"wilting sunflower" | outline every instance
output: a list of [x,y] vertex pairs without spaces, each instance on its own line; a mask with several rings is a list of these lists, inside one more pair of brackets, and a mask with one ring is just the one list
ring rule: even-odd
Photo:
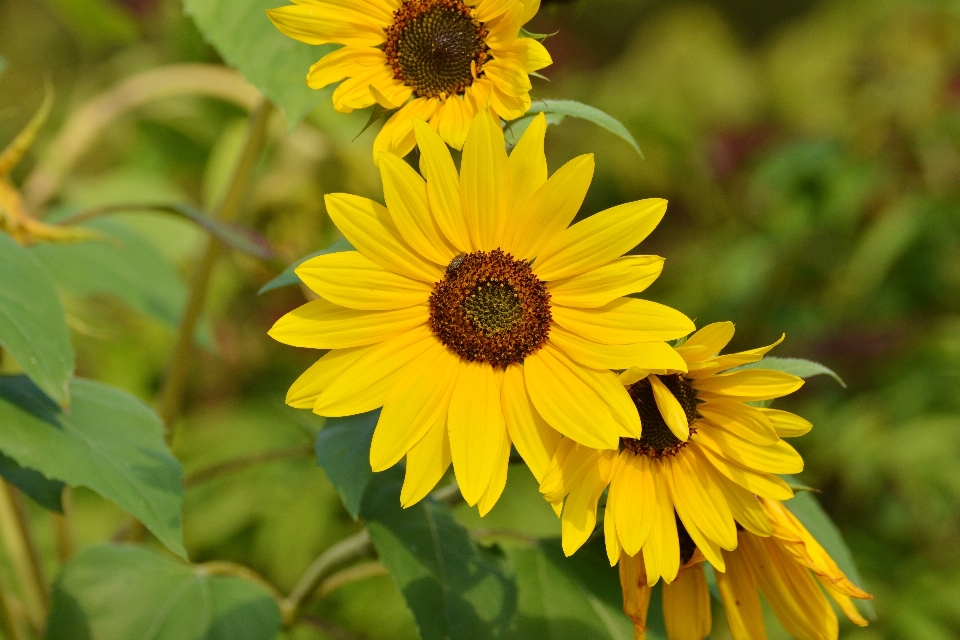
[[268,11],[271,20],[286,36],[314,45],[333,43],[345,45],[314,64],[307,75],[308,86],[318,89],[343,80],[333,95],[334,109],[346,113],[377,103],[388,109],[398,108],[380,131],[374,145],[374,161],[383,150],[403,157],[414,148],[413,117],[426,121],[450,146],[461,149],[474,116],[485,107],[508,121],[519,117],[531,107],[529,75],[553,62],[544,47],[535,39],[519,36],[520,28],[536,14],[540,0],[304,0],[294,0],[295,4]]
[[[797,640],[835,640],[838,636],[838,618],[823,592],[827,592],[846,616],[860,627],[868,624],[853,605],[852,598],[873,599],[870,595],[852,583],[825,550],[782,503],[759,498],[759,504],[771,523],[771,535],[758,536],[745,530],[738,530],[738,547],[732,551],[723,550],[726,572],[714,572],[733,640],[763,640],[767,638],[757,591],[762,593],[785,630]],[[663,612],[668,640],[703,640],[711,631],[710,595],[701,563],[705,556],[681,527],[680,548],[682,566],[676,580],[663,586]],[[619,561],[624,611],[635,623],[635,640],[643,640],[652,584],[647,578],[642,555],[631,557],[624,553]]]
[[800,435],[811,429],[810,423],[788,412],[751,406],[745,402],[767,400],[790,394],[803,384],[802,379],[785,373],[757,368],[725,373],[728,369],[760,360],[776,344],[740,353],[716,355],[733,337],[734,325],[728,322],[706,325],[677,349],[687,364],[687,373],[663,369],[652,372],[634,366],[619,376],[642,419],[641,437],[622,437],[619,450],[597,450],[569,440],[562,441],[540,486],[547,499],[559,510],[562,502],[563,549],[569,556],[586,541],[595,527],[598,498],[609,484],[604,524],[608,555],[612,566],[624,552],[631,557],[642,551],[648,579],[652,585],[661,577],[671,583],[681,566],[678,533],[678,521],[714,568],[724,571],[723,549],[735,549],[738,525],[757,535],[770,535],[770,524],[754,494],[778,501],[794,496],[790,488],[777,474],[799,473],[804,465],[800,455],[781,438]]
[[406,456],[406,477],[400,501],[413,505],[431,490],[452,462],[464,498],[484,513],[495,504],[504,486],[512,442],[539,480],[563,435],[594,448],[617,449],[620,437],[640,437],[640,418],[628,393],[612,371],[637,363],[652,368],[686,368],[682,359],[665,341],[689,333],[693,324],[683,314],[657,303],[622,296],[644,290],[661,272],[662,259],[654,256],[624,256],[653,230],[665,213],[666,201],[654,199],[628,203],[596,214],[568,228],[583,201],[593,174],[593,156],[576,157],[548,178],[543,146],[546,122],[542,115],[536,117],[508,159],[501,128],[488,113],[476,117],[465,142],[460,175],[443,140],[422,121],[414,121],[424,178],[396,155],[383,153],[380,164],[387,208],[359,196],[336,194],[326,196],[328,215],[357,250],[315,257],[296,269],[302,281],[321,297],[280,318],[269,333],[275,340],[296,346],[331,350],[292,385],[286,402],[325,416],[347,416],[383,407],[372,442],[370,461],[375,472],[387,469]]

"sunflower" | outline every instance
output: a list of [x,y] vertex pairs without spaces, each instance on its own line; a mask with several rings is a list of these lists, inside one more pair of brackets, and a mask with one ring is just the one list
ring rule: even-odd
[[[793,514],[780,502],[759,498],[759,505],[771,523],[770,536],[759,536],[743,529],[738,532],[738,547],[732,551],[723,550],[727,571],[714,573],[733,640],[763,640],[767,639],[757,590],[762,593],[785,630],[797,640],[835,640],[838,636],[838,618],[823,592],[827,593],[850,620],[861,627],[868,624],[853,605],[852,598],[872,599],[871,595],[854,585],[839,568],[836,563]],[[700,550],[681,529],[680,548],[682,567],[675,580],[663,586],[663,612],[668,640],[701,640],[709,635],[711,630],[710,596],[702,565],[704,557]],[[624,553],[620,561],[620,575],[625,613],[635,622],[635,639],[644,639],[651,588],[641,554],[631,557]]]
[[320,256],[301,264],[296,273],[319,297],[281,318],[269,332],[276,341],[295,346],[331,350],[292,384],[286,402],[324,416],[345,416],[383,408],[371,443],[370,462],[375,472],[387,469],[406,456],[406,477],[400,501],[407,507],[428,494],[451,464],[465,499],[486,514],[503,490],[512,443],[540,480],[562,436],[598,449],[617,449],[620,437],[640,437],[640,418],[631,397],[612,371],[638,363],[651,368],[687,368],[681,357],[665,341],[688,333],[693,325],[685,315],[661,304],[623,296],[643,290],[660,275],[663,259],[653,256],[624,256],[653,230],[666,211],[665,200],[649,199],[613,207],[570,226],[586,194],[595,167],[591,154],[573,159],[548,178],[543,147],[546,119],[537,115],[508,159],[501,127],[483,111],[474,120],[465,143],[459,176],[446,144],[424,121],[413,120],[425,179],[395,154],[382,153],[380,167],[387,207],[357,195],[333,194],[326,196],[327,213],[356,250]]
[[533,38],[519,36],[520,30],[538,11],[540,0],[294,0],[295,4],[267,11],[271,20],[286,36],[314,45],[334,43],[345,45],[314,64],[307,75],[308,86],[318,89],[343,80],[332,96],[335,110],[346,113],[378,103],[386,109],[399,109],[388,119],[374,143],[374,162],[384,150],[403,157],[414,148],[413,118],[426,120],[448,145],[461,149],[475,114],[488,107],[498,117],[509,120],[522,116],[531,106],[529,75],[553,63],[545,47]]
[[794,493],[777,474],[799,473],[804,466],[800,455],[781,438],[800,435],[811,429],[810,423],[791,413],[745,404],[784,396],[798,389],[804,380],[785,373],[757,368],[725,373],[730,368],[758,361],[777,344],[738,353],[716,356],[734,335],[732,322],[711,324],[696,332],[677,350],[687,365],[687,372],[665,369],[653,371],[632,366],[619,376],[642,419],[641,437],[623,437],[618,450],[597,450],[569,440],[562,441],[541,484],[541,491],[562,515],[563,550],[570,556],[588,539],[596,523],[597,502],[609,484],[604,525],[609,560],[613,566],[624,552],[631,557],[643,551],[647,577],[652,585],[661,577],[667,582],[673,581],[681,567],[678,521],[709,562],[721,572],[725,568],[722,550],[736,548],[738,525],[756,535],[770,535],[770,524],[754,495],[776,500],[789,499]]

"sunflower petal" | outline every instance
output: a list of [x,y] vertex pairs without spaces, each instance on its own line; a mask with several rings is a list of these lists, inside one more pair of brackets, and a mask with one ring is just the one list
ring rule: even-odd
[[508,199],[507,158],[502,131],[487,110],[476,115],[470,128],[464,147],[460,180],[460,195],[463,214],[473,247],[483,250],[491,250],[499,246],[505,229],[506,206]]
[[370,347],[358,347],[356,348],[331,350],[305,371],[291,386],[286,394],[285,403],[291,407],[304,409],[313,407],[319,394],[341,373],[367,351]]
[[603,306],[620,297],[643,291],[658,278],[662,270],[664,259],[658,256],[640,255],[619,258],[605,265],[576,276],[549,282],[547,286],[554,304],[570,307],[595,308]]
[[438,134],[424,121],[413,118],[413,125],[421,155],[421,169],[427,181],[427,197],[430,209],[439,227],[449,242],[462,252],[472,251],[469,234],[463,216],[459,190],[459,176],[448,149]]
[[534,265],[536,275],[547,281],[575,276],[601,266],[622,255],[639,244],[659,223],[666,211],[667,201],[660,199],[648,199],[622,205],[600,212],[571,226],[549,242],[541,251]]
[[432,291],[432,287],[422,281],[414,280],[384,269],[355,250],[318,256],[303,263],[294,270],[297,276],[312,290],[323,298],[337,305],[358,310],[395,310],[426,303]]
[[268,17],[284,35],[307,44],[318,45],[335,43],[350,46],[359,46],[374,47],[384,42],[386,38],[384,28],[373,19],[359,12],[339,7],[328,6],[322,7],[311,5],[290,5],[267,10]]
[[648,377],[651,386],[655,402],[662,417],[672,433],[682,442],[686,442],[689,437],[689,425],[684,408],[670,391],[656,375],[652,375]]
[[382,50],[366,46],[345,46],[326,55],[310,67],[307,77],[307,85],[313,89],[319,89],[348,77],[364,75],[370,70],[376,68],[387,68],[386,58]]
[[619,298],[603,306],[593,309],[572,308],[554,305],[551,310],[554,322],[585,339],[602,344],[624,345],[633,343],[671,340],[688,334],[694,324],[681,312],[661,304],[645,300],[630,298]]
[[[653,509],[657,499],[656,488],[650,468],[650,463],[648,457],[624,451],[620,457],[622,462],[611,484],[611,492],[608,498],[608,506],[613,500],[616,511],[616,529],[623,548],[630,555],[636,555],[646,541],[654,524],[655,519]],[[611,498],[615,486],[617,490],[615,500]]]
[[759,409],[770,422],[779,437],[795,437],[803,435],[809,432],[812,428],[812,424],[808,421],[794,414],[784,411],[766,408]]
[[792,393],[801,387],[804,383],[803,379],[783,372],[759,369],[748,369],[732,373],[720,374],[692,382],[696,390],[719,394],[742,402],[775,399]]
[[506,426],[511,440],[537,480],[541,482],[561,439],[561,435],[543,419],[534,407],[528,395],[522,365],[514,364],[505,370],[501,399]]
[[760,640],[767,640],[761,607],[755,582],[750,569],[739,551],[724,552],[727,572],[715,572],[717,586],[720,593],[731,634],[736,639],[746,638]]
[[478,509],[480,517],[485,516],[493,507],[499,499],[505,488],[507,480],[509,465],[509,461],[511,450],[511,443],[508,435],[503,441],[503,447],[498,458],[489,485],[478,503]]
[[562,548],[566,556],[570,556],[585,543],[592,533],[596,524],[597,503],[608,482],[603,476],[601,469],[605,462],[609,464],[611,460],[603,461],[604,457],[612,459],[617,453],[612,451],[607,451],[600,454],[598,464],[590,467],[578,484],[574,486],[564,505],[561,520]]
[[512,248],[515,244],[516,230],[527,214],[527,203],[531,197],[547,181],[548,171],[544,148],[544,143],[547,124],[545,115],[541,113],[533,118],[508,158],[508,171],[510,179],[510,211],[507,222],[507,231],[505,235],[505,244]]
[[725,399],[713,399],[698,406],[698,413],[713,424],[730,432],[739,437],[758,445],[770,445],[776,442],[779,438],[773,425],[763,412],[759,409],[739,402]]
[[444,413],[419,441],[407,451],[405,475],[400,497],[401,504],[404,509],[414,505],[430,493],[443,476],[451,463],[450,447],[447,432],[446,416]]
[[[742,466],[713,451],[707,447],[699,446],[697,452],[716,469],[729,479],[751,492],[758,495],[775,500],[785,500],[793,497],[794,493],[782,479],[772,474],[755,471]],[[694,434],[691,438],[692,442],[700,444],[698,434]]]
[[383,184],[385,201],[398,230],[406,242],[420,255],[438,264],[446,266],[457,253],[442,235],[430,212],[425,182],[416,171],[400,158],[392,154],[384,153],[380,159],[380,168]]
[[666,582],[672,582],[678,573],[680,560],[679,551],[679,541],[674,506],[670,493],[663,463],[659,461],[649,464],[657,498],[651,505],[654,518],[646,544],[642,548],[644,564],[646,568],[648,585],[653,586],[661,576]]
[[734,324],[730,322],[718,322],[705,326],[692,335],[678,350],[683,354],[688,363],[701,362],[714,356],[727,345],[734,335]]
[[514,60],[521,64],[525,71],[529,73],[538,71],[552,64],[552,58],[544,45],[532,38],[518,38],[512,45],[497,52],[497,58]]
[[321,298],[307,303],[287,314],[275,323],[268,333],[274,339],[286,345],[318,349],[336,349],[363,346],[376,343],[407,331],[429,320],[429,308],[424,305],[389,311],[360,311],[339,306]]
[[686,569],[675,581],[663,587],[663,609],[664,623],[669,638],[680,640],[702,640],[710,634],[712,624],[710,595],[702,567],[698,564]]
[[413,119],[420,119],[428,123],[440,106],[439,100],[435,98],[426,99],[417,97],[407,103],[391,116],[383,126],[374,141],[373,150],[374,163],[378,164],[381,153],[388,152],[403,158],[414,148],[416,142],[414,131]]
[[715,484],[710,482],[706,471],[701,469],[700,458],[687,455],[677,455],[666,465],[671,469],[673,481],[671,486],[677,510],[684,522],[691,521],[706,536],[721,547],[728,549],[735,548],[737,541],[736,527],[731,511],[721,492]]
[[625,369],[635,366],[650,370],[671,370],[682,371],[687,366],[680,356],[665,342],[648,342],[625,345],[603,345],[587,340],[556,325],[552,325],[550,331],[550,341],[575,361],[584,366],[595,369]]
[[803,460],[793,447],[782,439],[771,445],[756,445],[721,429],[704,429],[698,430],[699,441],[706,447],[718,454],[726,457],[741,465],[757,471],[780,474],[796,474],[803,470]]

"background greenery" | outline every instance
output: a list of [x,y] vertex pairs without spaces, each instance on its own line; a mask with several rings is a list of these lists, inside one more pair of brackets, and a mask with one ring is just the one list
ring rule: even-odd
[[[649,296],[683,310],[700,324],[729,319],[738,323],[733,347],[750,348],[788,334],[776,355],[811,358],[829,365],[849,383],[843,390],[826,377],[815,378],[783,406],[813,420],[816,429],[796,443],[808,463],[800,481],[823,491],[820,501],[844,533],[876,602],[879,619],[865,630],[842,626],[843,638],[951,639],[960,636],[960,53],[960,2],[947,0],[826,0],[819,2],[584,0],[546,4],[530,30],[558,34],[546,42],[556,62],[535,85],[535,97],[577,99],[607,111],[626,125],[646,154],[641,160],[626,142],[589,124],[568,119],[548,133],[547,148],[552,170],[578,153],[595,152],[598,171],[582,213],[653,195],[670,199],[668,216],[641,249],[667,257],[666,268]],[[251,566],[287,593],[316,555],[358,528],[311,454],[318,421],[281,407],[285,389],[316,355],[276,344],[265,336],[273,321],[305,299],[297,286],[256,293],[290,262],[339,238],[323,209],[322,194],[340,190],[380,198],[379,179],[369,159],[374,131],[359,136],[367,114],[334,115],[325,96],[304,96],[294,103],[307,120],[289,127],[278,117],[241,219],[267,237],[279,256],[271,263],[231,252],[217,268],[190,382],[185,416],[172,447],[188,478],[183,517],[185,546],[193,561],[232,560]],[[246,110],[218,100],[181,96],[150,100],[111,119],[87,145],[56,137],[66,123],[91,131],[97,119],[82,107],[105,91],[107,108],[130,97],[112,91],[120,81],[167,64],[220,61],[176,0],[0,0],[0,53],[8,62],[0,83],[0,146],[13,137],[41,103],[46,77],[56,89],[55,114],[31,157],[12,176],[17,184],[75,152],[77,160],[49,196],[49,216],[109,203],[186,202],[208,209],[217,198],[246,129]],[[130,213],[103,222],[128,252],[117,264],[79,244],[67,251],[33,250],[60,287],[76,352],[78,375],[111,384],[153,403],[203,235],[177,217]],[[416,638],[413,618],[388,575],[377,575],[341,588],[314,605],[294,639]],[[461,505],[455,516],[483,537],[504,526],[541,537],[558,534],[558,524],[522,465],[514,467],[502,502],[483,520]],[[118,507],[84,488],[73,493],[80,546],[109,538],[127,519]],[[216,464],[258,452],[282,452],[277,460],[227,473],[196,475]],[[58,571],[48,514],[31,502],[34,528],[47,554],[47,573]],[[301,79],[311,55],[282,67],[270,59],[266,74]],[[515,550],[511,561],[551,576],[540,555]],[[229,89],[240,104],[252,94],[241,86]],[[243,602],[250,594],[229,593],[223,602]],[[96,549],[79,557],[95,567]],[[83,592],[84,574],[70,577]],[[28,198],[41,188],[27,182]]]

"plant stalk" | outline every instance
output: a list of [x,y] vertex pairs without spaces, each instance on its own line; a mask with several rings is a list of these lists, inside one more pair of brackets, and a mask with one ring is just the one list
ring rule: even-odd
[[35,546],[24,508],[14,488],[3,480],[0,484],[0,526],[5,546],[15,573],[20,583],[27,618],[33,628],[39,630],[44,629],[48,607],[48,595],[39,554]]
[[27,640],[15,617],[11,608],[6,586],[0,577],[0,627],[5,637],[11,640]]
[[[165,428],[168,442],[172,441],[176,422],[181,410],[184,392],[191,365],[196,327],[202,315],[213,270],[222,248],[221,241],[210,235],[203,254],[196,268],[187,302],[181,318],[174,346],[167,370],[158,411]],[[213,213],[215,218],[229,222],[236,219],[245,199],[250,181],[265,140],[273,105],[263,98],[260,104],[251,114],[246,140],[225,191]]]
[[74,519],[73,488],[65,486],[61,495],[61,502],[63,510],[63,514],[51,513],[56,546],[57,556],[61,565],[66,563],[76,553],[76,545],[74,528],[73,523]]

